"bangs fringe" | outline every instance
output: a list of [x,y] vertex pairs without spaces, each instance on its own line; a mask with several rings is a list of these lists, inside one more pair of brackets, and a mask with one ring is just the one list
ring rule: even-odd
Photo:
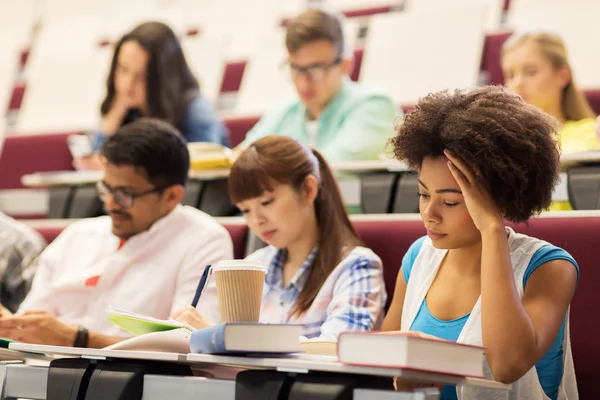
[[235,163],[232,167],[229,178],[229,193],[231,202],[234,204],[261,196],[266,191],[273,191],[275,186],[275,181],[270,177],[265,168],[256,157],[244,157],[245,159]]

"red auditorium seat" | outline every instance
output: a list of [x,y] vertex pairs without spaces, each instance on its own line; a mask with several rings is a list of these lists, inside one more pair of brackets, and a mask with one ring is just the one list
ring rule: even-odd
[[354,64],[352,72],[350,76],[351,80],[354,81],[358,81],[358,80],[360,76],[360,72],[364,53],[364,49],[357,49],[355,50],[354,51]]
[[223,74],[223,78],[220,93],[231,92],[235,92],[239,91],[245,68],[246,64],[246,61],[240,61],[238,62],[231,62],[226,64],[225,70]]
[[[597,246],[600,227],[600,216],[580,218],[534,218],[527,224],[513,225],[517,231],[545,240],[568,251],[579,264],[581,275],[576,294],[572,302],[571,311],[571,340],[580,396],[583,400],[596,397],[596,363],[600,356],[600,343],[595,337],[600,328],[600,320],[594,317],[594,309],[600,297],[600,271],[597,267],[596,253],[590,250]],[[422,222],[402,220],[389,221],[375,219],[371,221],[365,220],[353,222],[356,230],[367,246],[374,250],[382,259],[385,271],[386,288],[391,301],[402,258],[411,243],[425,233]]]
[[246,245],[248,238],[248,229],[245,223],[229,223],[226,222],[222,225],[227,229],[232,239],[233,243],[234,259],[242,259],[245,257]]
[[249,117],[231,118],[224,121],[230,133],[230,140],[232,148],[236,146],[242,142],[245,138],[248,131],[258,122],[259,118],[257,115],[253,117]]
[[484,43],[484,46],[482,58],[481,70],[487,73],[487,84],[498,85],[502,85],[504,82],[500,59],[502,47],[505,41],[511,36],[512,32],[503,32],[501,33],[497,33],[486,35]]
[[40,233],[44,238],[49,245],[60,233],[61,233],[64,228],[64,226],[44,226],[40,227],[35,227],[36,231]]
[[360,17],[364,17],[371,16],[376,14],[387,13],[393,11],[394,7],[392,6],[378,6],[380,7],[375,7],[359,9],[355,10],[348,10],[343,12],[343,15],[348,18]]
[[[223,226],[226,228],[232,239],[234,255],[235,259],[242,259],[245,257],[246,245],[248,238],[248,229],[244,222],[238,222],[222,221]],[[47,243],[51,243],[62,231],[66,226],[63,219],[62,221],[57,221],[56,225],[52,225],[44,224],[36,227],[34,222],[33,226],[45,239]]]
[[[365,17],[371,16],[376,14],[387,13],[394,11],[395,5],[390,5],[388,6],[382,6],[353,9],[344,10],[341,12],[346,18]],[[291,21],[291,18],[286,18],[281,21],[280,25],[284,27]]]
[[592,108],[596,114],[600,114],[600,89],[591,89],[593,90],[588,90],[584,91],[586,97]]
[[21,180],[21,176],[35,172],[73,170],[72,159],[67,143],[67,137],[72,133],[61,133],[59,134],[29,135],[20,136],[16,135],[6,137],[0,158],[0,171],[2,171],[0,178],[0,190],[5,189],[13,189],[22,188]]
[[19,109],[22,103],[22,102],[26,88],[26,86],[23,82],[22,84],[17,84],[13,89],[9,103],[8,107],[9,111],[14,111]]

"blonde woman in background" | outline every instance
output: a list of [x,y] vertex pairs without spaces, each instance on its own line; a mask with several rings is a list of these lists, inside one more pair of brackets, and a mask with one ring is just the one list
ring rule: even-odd
[[529,33],[518,35],[513,35],[504,45],[501,59],[505,82],[508,88],[522,96],[525,101],[538,107],[555,118],[563,125],[559,132],[562,152],[567,153],[590,150],[598,147],[599,143],[595,133],[595,114],[582,92],[578,88],[575,83],[567,55],[567,51],[562,38],[556,35],[547,33]]
[[[572,153],[595,149],[599,147],[599,141],[595,131],[596,121],[594,112],[582,92],[576,85],[568,58],[566,47],[561,37],[555,34],[540,32],[517,34],[510,37],[502,48],[501,60],[506,87],[519,95],[527,102],[536,106],[557,119],[561,125],[558,133],[562,153]],[[571,206],[568,201],[555,201],[549,210],[570,210]]]

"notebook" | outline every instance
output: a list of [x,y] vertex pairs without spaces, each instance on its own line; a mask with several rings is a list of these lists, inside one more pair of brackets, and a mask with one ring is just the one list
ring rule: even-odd
[[188,143],[188,148],[190,155],[190,168],[193,170],[230,168],[233,163],[232,150],[224,146],[215,143],[201,142]]
[[108,320],[117,325],[127,332],[134,336],[137,336],[155,332],[169,331],[176,329],[184,329],[191,333],[195,329],[188,325],[174,320],[163,320],[139,314],[119,308],[109,307],[106,311],[109,315]]
[[190,343],[191,331],[185,328],[172,329],[172,330],[152,332],[130,338],[105,348],[107,350],[116,350],[146,352],[156,352],[171,353],[186,354],[190,352]]

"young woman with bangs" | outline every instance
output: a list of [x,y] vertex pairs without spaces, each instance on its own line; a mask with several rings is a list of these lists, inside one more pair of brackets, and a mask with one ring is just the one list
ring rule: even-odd
[[[229,180],[230,200],[242,211],[249,228],[268,245],[250,255],[247,259],[261,262],[267,269],[260,321],[266,323],[291,323],[303,325],[303,336],[309,339],[336,341],[339,333],[350,330],[365,331],[378,327],[382,319],[386,297],[381,260],[375,253],[363,246],[349,220],[334,174],[320,153],[289,137],[283,136],[267,136],[251,144],[238,158],[232,168]],[[208,287],[197,308],[189,307],[173,315],[179,320],[199,329],[218,321],[214,283]]]

